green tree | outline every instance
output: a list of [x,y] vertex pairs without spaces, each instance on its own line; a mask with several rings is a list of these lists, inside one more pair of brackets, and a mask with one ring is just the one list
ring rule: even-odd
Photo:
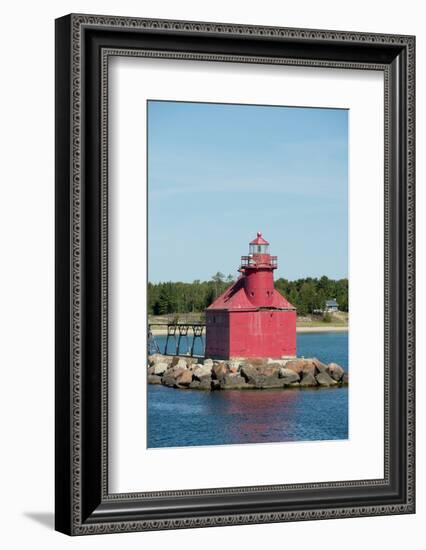
[[163,286],[160,290],[158,301],[158,313],[160,314],[164,314],[171,313],[171,303],[172,305],[171,295],[169,289],[165,286]]
[[225,277],[225,276],[222,272],[217,272],[216,274],[212,276],[212,280],[214,281],[215,285],[215,296],[216,298],[221,294]]

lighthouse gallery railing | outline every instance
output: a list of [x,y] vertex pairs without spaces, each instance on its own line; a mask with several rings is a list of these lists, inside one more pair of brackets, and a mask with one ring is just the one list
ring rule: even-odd
[[242,256],[241,259],[241,267],[258,267],[264,265],[271,266],[275,268],[278,266],[277,261],[277,256],[269,256],[270,261],[266,262],[261,262],[257,261],[251,256]]

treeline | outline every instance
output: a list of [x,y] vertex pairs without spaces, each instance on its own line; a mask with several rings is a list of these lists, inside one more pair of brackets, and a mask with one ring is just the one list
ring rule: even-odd
[[[196,280],[191,283],[175,282],[148,283],[148,313],[156,315],[178,313],[203,312],[235,279],[230,275],[226,276],[221,273],[217,273],[208,281],[202,281]],[[348,311],[348,279],[332,280],[325,276],[319,278],[305,278],[292,281],[282,278],[275,280],[275,287],[280,292],[297,308],[298,315],[303,316],[314,312],[314,310],[324,309],[326,299],[336,298],[341,311]]]
[[335,298],[338,304],[340,311],[348,312],[348,278],[333,280],[323,275],[321,278],[307,278],[291,281],[281,278],[275,281],[275,287],[280,292],[297,308],[297,313],[301,316],[313,313],[316,310],[320,310],[324,309],[326,300]]

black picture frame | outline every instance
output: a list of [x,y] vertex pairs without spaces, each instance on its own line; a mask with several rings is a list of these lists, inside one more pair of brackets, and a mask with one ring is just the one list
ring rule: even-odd
[[[56,530],[71,535],[76,535],[349,517],[415,513],[414,404],[414,266],[415,38],[411,36],[132,18],[125,17],[71,14],[56,20],[56,427],[55,431],[56,473]],[[271,63],[352,69],[372,69],[384,72],[385,160],[384,204],[385,210],[385,386],[384,479],[288,485],[237,487],[148,493],[108,494],[107,445],[108,362],[107,345],[107,165],[105,144],[108,113],[106,82],[109,55],[134,55],[138,53],[150,57],[180,58],[256,63]]]

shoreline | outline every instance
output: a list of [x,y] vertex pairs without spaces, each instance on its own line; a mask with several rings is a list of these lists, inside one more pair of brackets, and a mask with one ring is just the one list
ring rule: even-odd
[[[347,332],[350,328],[347,326],[304,326],[300,327],[296,327],[296,333],[312,333],[316,332],[320,333],[327,332]],[[155,336],[167,335],[167,328],[153,328],[151,332]]]
[[349,328],[348,326],[311,326],[313,327],[308,326],[306,327],[296,327],[296,332],[301,332],[299,333],[307,332],[305,333],[312,332],[348,332]]

